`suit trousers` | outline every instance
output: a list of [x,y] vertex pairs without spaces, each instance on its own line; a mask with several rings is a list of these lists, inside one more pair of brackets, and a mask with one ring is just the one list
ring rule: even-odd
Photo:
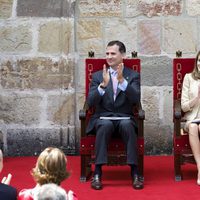
[[110,140],[112,136],[116,136],[119,135],[122,139],[125,144],[127,156],[127,164],[133,164],[137,165],[138,164],[137,141],[137,135],[134,122],[130,119],[116,120],[112,120],[98,119],[95,125],[96,134],[95,149],[95,158],[96,156],[95,164],[106,164],[108,159],[107,158],[107,147]]

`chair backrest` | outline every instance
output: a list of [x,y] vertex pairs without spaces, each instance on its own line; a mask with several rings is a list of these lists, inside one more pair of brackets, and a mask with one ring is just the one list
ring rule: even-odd
[[173,61],[173,101],[180,100],[181,98],[182,85],[185,74],[188,73],[192,72],[192,71],[194,67],[195,62],[195,58],[175,58]]
[[[86,97],[87,97],[90,85],[92,78],[92,74],[95,72],[103,69],[103,65],[105,64],[107,65],[106,59],[88,58],[85,62],[86,65],[85,70],[85,91]],[[140,59],[136,58],[133,58],[129,59],[124,59],[123,61],[125,66],[130,68],[140,73]]]

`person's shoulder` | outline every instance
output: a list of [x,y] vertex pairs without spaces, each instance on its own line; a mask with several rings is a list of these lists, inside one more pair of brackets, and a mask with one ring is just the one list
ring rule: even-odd
[[0,190],[2,190],[2,189],[6,191],[15,192],[17,192],[16,188],[12,187],[12,186],[2,183],[0,183]]
[[24,189],[20,191],[18,195],[18,200],[33,200],[34,198],[33,199],[33,194],[32,193],[33,189]]
[[93,75],[102,75],[103,70],[99,70],[95,72],[94,71]]
[[17,189],[9,185],[8,185],[1,183],[0,184],[0,197],[2,197],[8,200],[11,199],[16,199],[17,197]]
[[193,73],[186,73],[184,77],[184,79],[194,80],[192,74]]
[[130,74],[138,76],[140,74],[138,72],[134,70],[129,68],[130,67],[124,66],[124,70],[125,70]]
[[69,190],[67,194],[68,198],[68,199],[77,200],[78,200],[77,196],[73,191]]
[[97,71],[93,73],[92,74],[92,78],[95,79],[100,79],[98,78],[102,77],[103,70],[102,72],[102,70],[98,70],[100,71]]

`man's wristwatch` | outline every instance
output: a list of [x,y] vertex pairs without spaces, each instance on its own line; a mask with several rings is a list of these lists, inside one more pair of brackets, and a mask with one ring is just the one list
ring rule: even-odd
[[100,88],[105,90],[107,87],[105,87],[101,84],[100,83]]

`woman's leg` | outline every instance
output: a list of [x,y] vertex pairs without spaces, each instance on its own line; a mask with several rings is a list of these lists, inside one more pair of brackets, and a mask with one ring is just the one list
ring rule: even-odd
[[200,148],[199,133],[200,129],[199,125],[195,124],[196,123],[192,123],[190,124],[189,125],[189,140],[192,151],[194,155],[195,160],[197,165],[198,173],[198,181],[200,185]]

